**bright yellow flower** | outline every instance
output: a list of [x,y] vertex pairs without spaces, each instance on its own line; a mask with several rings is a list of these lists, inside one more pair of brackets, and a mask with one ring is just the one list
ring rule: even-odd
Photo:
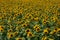
[[42,40],[47,40],[47,38],[48,37],[44,36],[43,35]]
[[0,29],[5,27],[1,26],[0,25]]
[[51,21],[52,21],[56,22],[57,18],[58,17],[51,17]]
[[22,26],[23,27],[29,26],[28,25],[27,23],[23,23]]
[[26,29],[25,32],[28,33],[30,32],[30,29]]
[[40,28],[36,28],[36,32],[39,32],[40,30]]
[[16,40],[24,40],[21,38],[16,38]]
[[57,32],[60,32],[60,28],[59,29],[58,27]]
[[49,33],[47,29],[44,29],[43,33],[45,34]]
[[33,28],[35,29],[41,27],[39,25],[35,25]]
[[13,36],[17,36],[18,34],[17,30],[16,32],[13,33]]
[[8,39],[13,38],[13,33],[7,33],[7,37]]
[[20,30],[20,27],[18,26],[17,25],[16,30]]
[[55,40],[53,38],[49,38],[49,40]]
[[30,14],[28,12],[25,16],[25,19],[33,19],[33,16]]
[[47,22],[47,20],[43,19],[42,22],[44,26]]
[[4,32],[4,29],[0,28],[0,32]]
[[0,32],[4,32],[4,29],[1,25],[0,28]]
[[36,17],[32,20],[37,21],[39,21],[39,19],[40,18]]
[[8,32],[12,32],[14,30],[10,29],[9,28]]
[[52,34],[52,35],[56,33],[57,31],[58,30],[54,30],[49,33]]
[[33,37],[34,35],[33,36],[32,32],[28,32],[27,36],[29,37]]

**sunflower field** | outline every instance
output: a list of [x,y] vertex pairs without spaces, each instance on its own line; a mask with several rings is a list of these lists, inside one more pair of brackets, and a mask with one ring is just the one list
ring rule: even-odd
[[0,40],[60,40],[60,0],[0,0]]

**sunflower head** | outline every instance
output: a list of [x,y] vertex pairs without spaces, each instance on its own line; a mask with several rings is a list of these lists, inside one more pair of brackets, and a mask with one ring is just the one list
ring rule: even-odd
[[36,32],[39,32],[40,30],[40,28],[36,28]]
[[5,27],[1,26],[0,27],[1,28],[3,29]]
[[21,38],[16,38],[16,40],[24,40]]
[[22,27],[26,27],[27,25],[27,23],[23,23],[22,26]]
[[44,29],[43,33],[46,34],[48,34],[48,30],[46,29]]
[[30,29],[26,29],[25,31],[26,33],[30,32]]
[[4,29],[0,28],[0,32],[4,32]]
[[27,35],[29,37],[33,37],[33,35],[30,31]]
[[8,39],[13,38],[13,33],[7,33],[7,37]]
[[1,25],[0,28],[0,32],[4,32],[4,29]]
[[44,26],[47,22],[47,20],[43,19],[42,22]]
[[57,32],[60,32],[60,28],[59,29],[58,27]]
[[32,19],[35,21],[39,21],[39,19],[40,18],[36,17]]
[[8,32],[12,32],[14,30],[10,29],[9,28]]
[[35,25],[33,28],[35,29],[41,27],[39,25]]
[[13,35],[16,36],[18,35],[18,32],[14,32]]
[[43,35],[42,40],[47,40],[47,38],[48,37],[44,36]]

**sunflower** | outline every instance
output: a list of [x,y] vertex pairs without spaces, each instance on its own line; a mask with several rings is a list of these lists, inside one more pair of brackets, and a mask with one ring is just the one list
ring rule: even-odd
[[49,38],[49,40],[55,40],[53,38]]
[[52,35],[54,34],[57,33],[57,30],[54,30],[49,33]]
[[29,37],[33,37],[33,34],[30,32],[28,32],[27,36]]
[[43,19],[42,22],[42,23],[44,26],[47,22],[47,20]]
[[2,26],[0,26],[0,28],[5,28]]
[[46,34],[48,34],[49,33],[47,29],[44,29],[43,33]]
[[0,32],[4,32],[4,29],[1,25],[0,28]]
[[33,16],[30,14],[28,12],[25,16],[25,19],[33,19]]
[[59,29],[58,27],[57,32],[60,32],[60,28]]
[[35,29],[40,27],[40,26],[36,24],[33,28]]
[[27,23],[23,23],[22,26],[22,27],[26,27],[28,24]]
[[20,27],[18,26],[17,25],[16,30],[20,30]]
[[35,21],[39,21],[39,18],[38,17],[34,17],[33,20]]
[[7,37],[8,39],[13,38],[13,33],[7,33]]
[[45,36],[43,36],[41,40],[47,40],[47,37]]
[[36,28],[36,32],[39,32],[40,30],[40,28]]
[[4,29],[0,28],[0,32],[4,32]]
[[51,17],[51,21],[56,22],[57,18],[58,17]]
[[17,31],[12,34],[15,36],[17,36],[19,32],[18,33]]
[[19,37],[21,38],[16,38],[16,40],[23,40],[23,38]]
[[26,29],[25,32],[28,33],[30,32],[30,29]]
[[9,28],[8,32],[12,32],[14,30],[10,29]]

